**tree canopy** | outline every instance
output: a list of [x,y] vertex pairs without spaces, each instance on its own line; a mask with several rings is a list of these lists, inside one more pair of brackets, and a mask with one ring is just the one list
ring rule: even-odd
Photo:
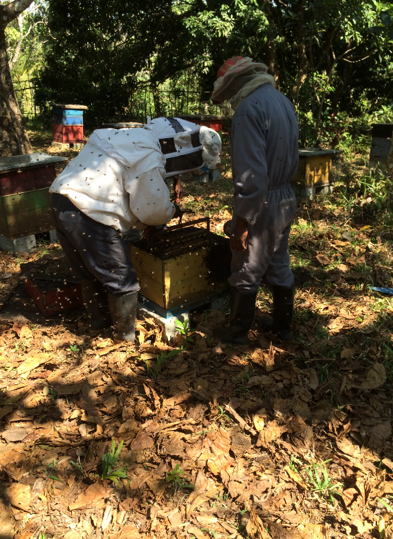
[[317,132],[320,141],[325,130],[342,124],[349,113],[356,113],[392,98],[391,79],[393,68],[392,52],[393,38],[393,3],[374,0],[296,0],[292,1],[246,0],[144,0],[129,1],[115,0],[49,0],[48,25],[52,38],[45,44],[45,65],[39,78],[41,104],[52,100],[87,103],[91,120],[97,121],[115,117],[122,118],[128,113],[130,98],[141,83],[148,81],[155,85],[189,70],[204,91],[211,90],[218,68],[227,57],[240,54],[267,63],[280,88],[296,105],[301,119],[303,143],[308,143],[315,139]]

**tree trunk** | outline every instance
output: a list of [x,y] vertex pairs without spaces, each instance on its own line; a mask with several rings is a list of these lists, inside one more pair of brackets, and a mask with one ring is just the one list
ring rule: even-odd
[[12,82],[7,53],[7,47],[5,33],[5,27],[32,3],[32,0],[17,0],[5,6],[0,6],[0,95],[0,156],[8,156],[24,154],[32,152],[32,148],[23,122],[21,113]]
[[280,88],[280,82],[278,69],[277,67],[276,52],[274,40],[274,35],[273,31],[274,25],[273,15],[270,0],[265,0],[266,15],[269,22],[267,41],[266,52],[266,64],[267,62],[269,72],[274,76],[276,84],[278,89]]
[[307,77],[308,69],[308,60],[306,52],[305,22],[304,12],[306,3],[306,0],[301,0],[295,11],[298,13],[298,17],[296,33],[296,37],[298,53],[298,76],[296,84],[293,88],[293,97],[294,103],[298,103],[300,91]]

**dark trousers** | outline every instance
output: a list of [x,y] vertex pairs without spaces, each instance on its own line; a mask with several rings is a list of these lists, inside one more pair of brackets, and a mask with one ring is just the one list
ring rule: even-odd
[[64,251],[75,277],[82,280],[91,281],[96,279],[102,283],[111,294],[118,295],[139,290],[137,275],[129,256],[127,243],[123,240],[120,233],[112,227],[102,224],[88,217],[75,206],[68,197],[54,193],[51,199],[52,218],[57,231],[60,243]]

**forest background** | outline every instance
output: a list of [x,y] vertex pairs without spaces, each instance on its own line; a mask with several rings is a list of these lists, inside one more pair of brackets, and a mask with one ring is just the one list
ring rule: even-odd
[[[393,287],[393,162],[370,167],[371,123],[393,122],[393,3],[372,1],[240,0],[229,1],[101,0],[0,1],[0,155],[22,153],[28,147],[22,131],[27,127],[29,150],[74,158],[80,149],[52,146],[52,101],[86,104],[85,137],[104,122],[146,120],[146,113],[167,115],[220,112],[209,100],[218,67],[231,55],[246,55],[268,64],[280,90],[294,103],[299,115],[301,145],[343,149],[331,172],[332,193],[300,201],[290,237],[291,266],[295,276],[296,296],[292,343],[279,343],[260,331],[260,319],[272,306],[269,288],[260,286],[250,348],[237,350],[211,339],[213,326],[224,323],[224,314],[208,310],[195,316],[170,345],[162,342],[162,328],[151,319],[138,320],[139,338],[135,346],[114,344],[109,335],[91,337],[83,308],[48,320],[40,314],[22,284],[24,267],[31,265],[49,275],[66,262],[60,247],[41,237],[32,253],[0,253],[0,535],[5,539],[110,537],[140,539],[154,534],[162,539],[185,535],[198,539],[333,538],[393,539],[393,457],[392,420],[393,350],[393,299],[372,287]],[[182,207],[195,212],[191,218],[209,217],[212,232],[222,235],[234,201],[227,141],[224,137],[220,180],[205,184],[185,180]],[[120,486],[107,474],[112,437],[123,450],[114,470],[122,480]]]
[[[374,0],[315,0],[276,1],[256,0],[179,0],[132,1],[116,0],[39,0],[34,2],[5,28],[12,79],[23,111],[31,115],[33,110],[39,113],[39,121],[50,128],[52,102],[78,103],[88,105],[84,120],[87,126],[96,127],[105,121],[145,120],[148,112],[155,116],[220,111],[208,102],[217,70],[225,59],[234,55],[241,55],[265,62],[275,77],[278,87],[295,105],[299,115],[301,145],[338,147],[344,150],[362,145],[372,122],[393,122],[393,3]],[[27,81],[34,89],[34,95],[22,91]]]

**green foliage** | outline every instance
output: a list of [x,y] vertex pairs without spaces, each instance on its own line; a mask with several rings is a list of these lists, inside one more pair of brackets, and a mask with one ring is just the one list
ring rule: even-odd
[[155,368],[152,368],[148,360],[145,360],[146,369],[148,373],[152,378],[156,379],[159,375],[166,360],[178,354],[182,350],[175,349],[173,350],[167,354],[166,354],[162,351],[161,354],[157,354],[157,359],[156,363]]
[[[391,46],[393,42],[393,3],[374,0],[314,0],[310,2],[263,2],[259,0],[243,0],[215,1],[195,0],[175,2],[168,0],[149,1],[99,0],[95,2],[50,0],[48,12],[47,39],[45,46],[45,64],[39,76],[37,99],[41,107],[47,107],[51,101],[78,102],[89,105],[85,118],[87,124],[99,125],[100,121],[142,119],[151,111],[156,115],[173,115],[189,109],[192,102],[192,112],[199,112],[197,102],[207,102],[219,67],[226,58],[240,54],[265,62],[276,77],[279,88],[295,105],[299,116],[301,144],[307,146],[343,145],[343,149],[357,144],[361,150],[367,143],[363,130],[374,120],[386,121],[393,116],[391,84],[393,69]],[[213,112],[207,103],[205,112]]]
[[191,488],[190,489],[194,488],[194,485],[190,484],[189,484],[184,480],[183,480],[181,476],[185,474],[184,470],[181,469],[179,464],[176,464],[175,468],[173,470],[169,471],[166,472],[166,482],[173,482],[175,488],[175,492],[176,494],[179,489],[187,488]]
[[[342,486],[340,483],[334,483],[334,479],[329,478],[326,466],[326,463],[330,461],[327,460],[320,464],[315,464],[310,467],[305,469],[309,479],[310,484],[313,486],[313,491],[319,495],[325,498],[329,498],[332,503],[335,504],[335,500],[333,495],[340,495],[336,489]],[[319,469],[322,473],[322,476],[318,471]]]
[[393,222],[392,216],[393,204],[393,170],[388,167],[379,165],[372,167],[366,162],[367,169],[361,177],[357,174],[349,175],[344,184],[336,188],[343,205],[351,211],[352,217],[355,222],[380,222],[386,226]]
[[70,464],[76,468],[83,476],[84,474],[83,468],[79,460],[78,458],[78,463],[73,462],[75,461],[70,461]]
[[60,479],[55,475],[54,476],[54,472],[56,472],[56,466],[58,462],[55,458],[54,461],[50,464],[49,464],[47,469],[46,472],[47,477],[54,480],[60,482],[64,482]]
[[231,422],[232,421],[230,417],[226,414],[221,406],[218,406],[219,411],[220,413],[219,417],[221,424],[223,424],[227,421]]
[[119,483],[119,479],[126,479],[129,481],[127,474],[127,466],[122,466],[121,468],[115,469],[118,464],[120,453],[123,446],[124,440],[121,441],[116,450],[116,442],[114,438],[112,441],[111,448],[109,453],[105,453],[102,458],[102,479],[104,480],[109,479],[113,481],[117,484]]
[[193,343],[193,339],[188,335],[196,330],[191,329],[189,324],[189,320],[186,319],[184,322],[179,321],[181,320],[176,320],[176,328],[179,332],[179,333],[185,337],[187,341]]

